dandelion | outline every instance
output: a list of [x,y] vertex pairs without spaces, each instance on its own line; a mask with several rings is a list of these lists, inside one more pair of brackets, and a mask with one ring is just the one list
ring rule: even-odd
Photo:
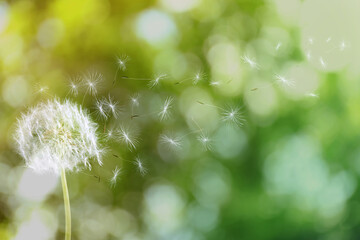
[[100,165],[102,164],[101,157],[103,151],[98,142],[98,137],[96,132],[97,126],[90,118],[88,114],[77,105],[68,101],[60,102],[56,100],[38,104],[38,105],[31,109],[18,120],[17,128],[14,137],[16,141],[18,150],[20,154],[25,160],[27,166],[37,172],[61,174],[62,186],[64,198],[66,226],[65,229],[65,239],[71,240],[71,215],[69,197],[66,180],[66,176],[65,171],[71,171],[78,170],[83,166],[91,168],[90,159],[95,159]]
[[118,179],[121,174],[121,172],[122,172],[120,167],[119,169],[117,165],[114,170],[112,172],[112,177],[110,179],[110,183],[112,187],[115,187],[116,184]]
[[152,88],[156,86],[161,82],[159,81],[167,77],[167,75],[165,74],[160,74],[156,76],[155,75],[154,79],[150,80],[149,84],[148,84],[150,88]]
[[172,148],[176,148],[174,149],[180,148],[181,144],[181,143],[180,139],[175,137],[171,137],[167,135],[161,135],[160,137],[160,141],[165,144]]
[[173,98],[172,97],[168,97],[165,101],[161,111],[160,111],[158,115],[159,115],[161,120],[165,120],[166,119],[170,116],[170,112],[169,110],[171,109],[171,105],[173,101]]
[[231,108],[222,112],[222,120],[225,122],[234,124],[238,126],[243,126],[245,120],[243,117],[242,113],[240,112],[240,108]]
[[135,149],[138,142],[138,141],[134,135],[134,134],[129,131],[129,130],[122,126],[121,126],[118,132],[118,139],[122,142],[126,144],[130,149],[130,150]]
[[144,166],[140,158],[138,157],[136,157],[134,163],[134,164],[137,168],[140,174],[143,176],[147,173],[147,169]]
[[276,74],[275,75],[276,82],[282,86],[287,87],[293,87],[294,85],[293,81],[289,79],[286,78],[286,77]]
[[259,69],[259,65],[257,64],[255,60],[251,59],[249,56],[245,55],[246,56],[242,57],[242,60],[252,68],[255,69]]

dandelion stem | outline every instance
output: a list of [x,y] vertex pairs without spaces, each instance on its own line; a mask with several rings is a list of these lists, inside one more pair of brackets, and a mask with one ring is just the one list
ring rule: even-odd
[[61,178],[64,201],[65,217],[65,240],[71,240],[71,214],[69,197],[67,185],[65,170],[63,168],[61,171]]

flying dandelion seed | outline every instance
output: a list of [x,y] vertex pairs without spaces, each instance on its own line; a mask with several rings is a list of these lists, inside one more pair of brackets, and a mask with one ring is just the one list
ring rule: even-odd
[[322,57],[320,57],[319,60],[320,63],[323,68],[326,68],[327,64],[326,63]]
[[240,108],[231,108],[228,110],[226,110],[222,112],[222,121],[229,123],[234,124],[238,126],[243,126],[245,121],[245,120],[242,113],[240,112]]
[[220,84],[220,82],[218,81],[213,81],[208,84],[211,86],[219,86]]
[[170,110],[172,106],[171,105],[173,101],[173,98],[172,97],[168,97],[165,101],[161,111],[159,113],[160,120],[164,120],[170,117]]
[[165,144],[171,148],[175,149],[179,149],[181,146],[181,140],[178,138],[174,138],[163,134],[163,135],[160,136],[160,141],[164,144]]
[[111,112],[115,119],[116,118],[119,116],[120,110],[118,106],[118,102],[114,101],[111,97],[110,94],[107,99],[104,100],[104,103],[106,107],[109,111],[110,112]]
[[138,141],[134,135],[134,134],[127,130],[125,127],[121,126],[119,130],[118,131],[118,138],[120,142],[122,142],[128,146],[130,150],[135,149],[138,142]]
[[96,108],[95,112],[98,119],[102,120],[106,120],[108,117],[107,113],[106,112],[106,104],[104,100],[97,100],[96,103]]
[[79,170],[81,163],[86,167],[91,167],[89,160],[96,159],[101,166],[101,160],[102,150],[98,143],[98,139],[96,131],[97,127],[96,123],[92,122],[89,116],[77,105],[68,101],[62,103],[57,100],[53,100],[45,103],[41,103],[22,116],[18,123],[15,138],[17,142],[19,151],[22,156],[26,161],[27,166],[33,169],[37,172],[51,172],[59,174],[62,169],[71,171],[75,170]]
[[286,77],[276,74],[275,73],[275,78],[277,83],[282,86],[285,87],[293,87],[294,85],[293,81],[289,79],[286,78]]
[[201,143],[205,150],[210,150],[212,146],[211,145],[211,140],[206,134],[202,133],[197,137],[199,138],[197,138],[200,143]]
[[312,57],[311,52],[312,51],[307,51],[306,54],[307,59],[310,60],[311,60]]
[[319,98],[319,95],[314,93],[308,93],[307,96],[315,98]]
[[193,84],[196,85],[199,81],[203,80],[206,76],[206,75],[204,72],[200,71],[199,71],[193,76],[192,81],[193,79]]
[[313,38],[311,37],[310,38],[309,36],[308,41],[311,46],[314,42]]
[[330,42],[332,38],[330,37],[329,36],[326,40],[326,43],[329,43]]
[[78,83],[76,83],[73,81],[71,81],[69,85],[70,89],[70,93],[75,96],[79,95],[78,94],[78,88],[79,88],[77,84]]
[[278,51],[282,45],[282,43],[280,41],[278,44],[277,42],[277,46],[276,44],[275,50]]
[[131,59],[126,55],[120,55],[122,56],[118,56],[116,59],[116,60],[118,67],[121,71],[125,71],[127,67],[127,62]]
[[94,96],[97,94],[97,90],[98,84],[102,81],[103,77],[104,76],[100,73],[93,71],[91,72],[89,72],[83,76],[83,84],[86,88],[86,91],[85,96],[87,92]]
[[345,49],[346,47],[347,49],[347,46],[345,42],[346,41],[341,41],[339,45],[339,49],[340,51],[344,51]]
[[109,131],[108,129],[106,133],[105,134],[105,140],[108,141],[109,141],[115,138],[115,135],[113,130],[111,128]]
[[117,165],[114,170],[112,172],[112,178],[111,176],[110,181],[111,187],[115,187],[119,177],[120,176],[122,172],[121,168],[117,168],[119,167]]
[[134,163],[134,164],[137,168],[137,169],[142,176],[143,176],[147,173],[147,169],[144,166],[144,165],[139,157],[136,157]]
[[259,66],[256,61],[250,58],[249,56],[245,55],[242,58],[243,62],[247,64],[252,68],[255,69],[259,69]]
[[155,75],[154,79],[151,79],[148,85],[150,88],[154,88],[155,86],[159,85],[159,84],[161,80],[166,78],[168,76],[165,74],[160,74],[156,76]]
[[139,105],[139,96],[140,98],[139,94],[135,94],[130,97],[131,106],[134,107],[138,107]]

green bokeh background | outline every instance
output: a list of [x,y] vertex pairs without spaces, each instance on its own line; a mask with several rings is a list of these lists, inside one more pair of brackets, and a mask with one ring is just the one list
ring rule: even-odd
[[[99,124],[99,135],[103,131],[105,123],[94,115],[96,100],[110,95],[121,105],[123,110],[118,119],[110,118],[106,123],[106,130],[126,126],[138,136],[139,144],[134,151],[118,141],[105,142],[107,150],[102,167],[94,165],[92,170],[68,173],[68,179],[73,221],[73,239],[315,239],[357,239],[359,234],[360,212],[359,196],[360,152],[359,70],[360,58],[360,32],[357,28],[359,4],[356,0],[272,0],[265,1],[175,0],[147,1],[83,0],[22,1],[0,2],[0,239],[64,239],[64,218],[61,187],[56,176],[37,175],[26,169],[14,146],[13,133],[17,118],[30,107],[48,99],[68,99],[82,105]],[[69,93],[69,79],[92,71],[100,72],[103,76],[96,96],[85,95],[83,88],[76,97]],[[243,126],[228,125],[221,120],[222,111],[229,106],[240,108],[245,121]],[[160,121],[157,113],[163,101],[171,95],[174,99],[171,116],[167,121]],[[166,148],[159,139],[164,132],[182,137],[181,149]],[[206,151],[197,140],[198,126],[212,137],[212,148]],[[147,80],[135,80],[131,78],[150,78],[159,73],[168,74],[157,87],[149,88]],[[116,166],[123,169],[116,185],[112,188],[109,181]],[[143,177],[133,162],[139,155],[148,170]],[[117,58],[126,55],[129,59],[124,70],[119,69]],[[140,107],[131,107],[130,97],[139,93]],[[276,79],[276,74],[291,80],[291,86],[284,85]],[[191,80],[199,70],[204,76],[196,85]],[[259,65],[254,69],[243,59],[248,56]],[[202,106],[198,101],[206,102],[217,107]],[[140,118],[130,118],[135,112]]]

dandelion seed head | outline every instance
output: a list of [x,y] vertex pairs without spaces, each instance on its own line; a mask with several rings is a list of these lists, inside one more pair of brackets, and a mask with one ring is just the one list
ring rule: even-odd
[[170,110],[172,106],[171,105],[173,101],[173,98],[172,97],[168,97],[165,101],[161,111],[159,112],[160,120],[164,120],[168,118],[169,118],[170,114]]
[[27,166],[33,169],[37,172],[50,172],[59,174],[62,168],[69,171],[78,170],[83,166],[91,168],[90,159],[95,159],[101,165],[101,156],[103,151],[98,142],[98,137],[96,132],[97,124],[92,121],[87,113],[85,112],[77,105],[68,101],[62,102],[54,100],[39,104],[35,107],[31,109],[18,120],[17,128],[14,136],[17,143],[17,147],[21,156],[25,159]]

